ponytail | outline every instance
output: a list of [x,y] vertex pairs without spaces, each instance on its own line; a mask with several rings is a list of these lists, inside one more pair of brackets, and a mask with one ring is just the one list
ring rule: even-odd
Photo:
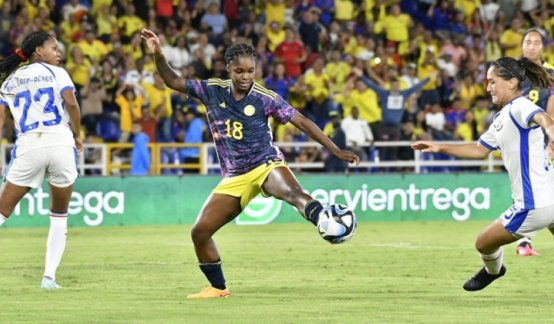
[[525,72],[525,74],[530,83],[541,88],[551,88],[554,84],[554,78],[541,66],[524,57],[522,57],[518,62]]
[[535,63],[527,58],[523,57],[518,60],[510,57],[503,57],[491,63],[495,70],[496,74],[502,79],[507,80],[514,78],[518,80],[518,87],[521,91],[521,85],[526,79],[534,86],[542,88],[548,88],[554,86],[554,78],[541,66]]
[[46,32],[42,31],[36,31],[29,34],[23,41],[20,48],[16,49],[13,54],[0,61],[0,87],[8,77],[10,75],[18,68],[21,63],[29,60],[35,52],[36,48],[41,46],[52,36]]

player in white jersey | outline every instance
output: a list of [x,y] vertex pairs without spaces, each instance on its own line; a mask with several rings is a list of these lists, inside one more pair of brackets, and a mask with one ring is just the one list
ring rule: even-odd
[[[527,58],[537,64],[541,65],[552,75],[554,75],[554,67],[542,59],[543,54],[546,44],[547,39],[546,32],[540,28],[533,27],[524,32],[521,46],[522,52],[522,56]],[[523,82],[522,88],[524,96],[543,109],[554,119],[554,88],[543,88],[533,87],[526,82]],[[536,256],[540,254],[532,247],[531,238],[523,237],[516,243],[516,252],[521,256]],[[550,145],[547,149],[550,157],[554,157],[554,148]]]
[[[0,191],[0,226],[4,223],[11,214],[17,204],[30,189],[40,187],[44,177],[48,181],[51,195],[50,218],[50,227],[47,242],[45,266],[41,287],[46,289],[61,288],[55,281],[55,275],[64,251],[66,242],[68,207],[72,191],[72,186],[78,175],[76,163],[77,151],[81,151],[83,145],[80,139],[80,111],[75,95],[75,87],[68,74],[63,68],[59,67],[60,57],[55,37],[43,31],[37,31],[28,35],[14,54],[0,61],[0,131],[3,126],[9,109],[13,117],[17,134],[16,144],[11,153],[11,160],[4,174],[4,183]],[[29,61],[27,65],[19,66],[25,61]]]
[[464,284],[463,289],[470,291],[480,290],[505,274],[506,268],[503,264],[503,251],[502,246],[516,241],[522,237],[532,237],[540,230],[546,227],[554,228],[554,170],[545,148],[543,128],[551,142],[554,138],[554,119],[543,110],[521,95],[521,85],[524,80],[528,80],[532,86],[547,88],[554,85],[554,81],[544,68],[526,58],[516,59],[505,57],[493,62],[487,73],[488,86],[487,91],[491,94],[493,103],[503,107],[497,114],[488,130],[480,138],[478,143],[458,144],[445,144],[423,141],[414,143],[411,148],[425,152],[444,153],[463,158],[483,159],[493,150],[499,150],[509,175],[514,204],[479,234],[475,246],[480,253],[485,266]]

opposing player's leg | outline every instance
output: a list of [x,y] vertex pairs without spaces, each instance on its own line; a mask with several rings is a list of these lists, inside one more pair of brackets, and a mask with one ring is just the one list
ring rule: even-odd
[[539,254],[533,247],[531,243],[531,238],[525,237],[523,237],[517,241],[516,248],[516,253],[521,256],[538,256]]
[[321,203],[310,196],[303,191],[301,186],[290,169],[285,166],[275,168],[271,171],[262,186],[264,193],[274,197],[285,201],[299,210],[304,218],[316,225],[318,221],[320,212],[324,209]]
[[14,184],[9,181],[5,181],[0,190],[0,226],[6,221],[11,214],[15,208],[17,204],[30,189],[29,187],[19,186]]
[[47,289],[62,288],[56,282],[56,271],[59,266],[66,247],[67,231],[68,207],[72,192],[72,185],[65,187],[58,187],[50,184],[51,202],[51,208],[49,213],[50,225],[47,242],[45,261],[45,269],[42,282],[40,287]]
[[212,237],[219,229],[239,215],[241,211],[240,198],[223,194],[213,193],[206,201],[191,231],[191,235],[200,268],[212,286],[203,289],[198,293],[187,296],[187,298],[206,298],[227,297],[230,293],[226,286],[221,264],[221,259],[214,241]]
[[471,278],[464,283],[463,288],[468,291],[475,291],[483,289],[495,280],[505,275],[506,269],[503,263],[503,250],[502,246],[516,241],[517,239],[512,233],[508,232],[504,226],[500,221],[496,220],[484,229],[479,235],[476,241],[475,247],[480,254],[485,266]]

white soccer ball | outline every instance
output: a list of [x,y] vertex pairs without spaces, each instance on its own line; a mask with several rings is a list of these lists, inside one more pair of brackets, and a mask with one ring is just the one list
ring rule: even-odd
[[357,225],[356,217],[354,212],[346,206],[339,204],[335,204],[329,206],[323,210],[320,214],[317,227],[319,233],[323,239],[333,244],[337,244],[342,243],[350,239],[354,235]]

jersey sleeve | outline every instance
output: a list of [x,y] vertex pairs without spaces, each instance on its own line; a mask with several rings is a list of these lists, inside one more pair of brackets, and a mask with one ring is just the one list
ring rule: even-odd
[[518,125],[524,128],[528,128],[532,127],[534,123],[533,123],[532,119],[536,114],[540,112],[544,112],[545,111],[528,100],[524,100],[526,101],[521,101],[517,104],[513,105],[510,110],[510,115]]
[[75,91],[75,86],[69,74],[66,70],[62,68],[58,68],[56,72],[56,81],[59,91],[60,96],[62,96],[63,92],[69,89]]
[[9,105],[5,97],[3,92],[1,90],[0,92],[0,105],[7,107],[9,107]]
[[206,87],[207,89],[207,81],[203,80],[201,81],[190,79],[186,79],[185,84],[186,94],[190,96],[198,99],[203,102],[208,102]]
[[495,132],[493,123],[491,123],[491,124],[486,132],[481,135],[478,141],[481,145],[492,151],[496,150],[498,147],[498,143],[495,136],[494,137],[494,132]]
[[269,107],[267,114],[273,117],[277,121],[282,124],[288,123],[292,118],[296,112],[296,109],[291,106],[286,100],[279,95],[277,95],[275,99],[271,101],[272,103]]

